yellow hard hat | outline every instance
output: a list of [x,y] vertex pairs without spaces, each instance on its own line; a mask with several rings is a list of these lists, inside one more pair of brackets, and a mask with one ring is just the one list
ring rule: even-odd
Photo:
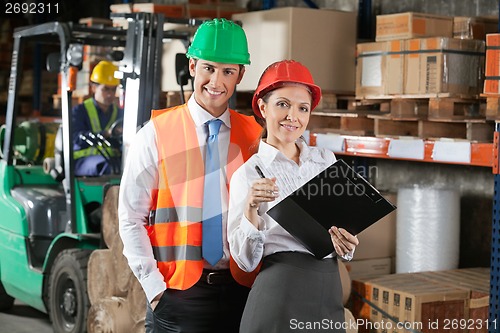
[[100,84],[111,86],[116,86],[120,83],[119,79],[114,77],[114,72],[118,70],[118,67],[108,61],[101,61],[93,68],[91,75],[90,80],[95,83]]

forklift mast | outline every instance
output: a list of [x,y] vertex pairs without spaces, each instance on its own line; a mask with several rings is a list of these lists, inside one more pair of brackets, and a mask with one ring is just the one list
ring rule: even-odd
[[160,14],[141,13],[129,14],[123,14],[113,13],[110,18],[124,18],[128,20],[127,41],[124,57],[119,66],[120,71],[123,75],[123,81],[126,88],[123,133],[123,145],[122,156],[125,161],[130,144],[136,132],[150,119],[152,109],[159,109],[161,82],[161,62],[164,39],[177,39],[182,41],[187,50],[191,35],[185,31],[163,30],[164,23],[173,23],[193,27],[201,25],[204,20],[181,18],[167,18]]

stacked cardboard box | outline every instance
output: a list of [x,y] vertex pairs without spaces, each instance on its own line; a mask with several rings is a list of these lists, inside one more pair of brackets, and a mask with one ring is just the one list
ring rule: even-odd
[[356,76],[356,96],[360,98],[381,95],[386,96],[404,94],[410,95],[443,94],[451,94],[471,96],[475,96],[481,93],[484,74],[484,52],[485,46],[483,41],[458,39],[443,37],[435,37],[431,38],[425,38],[358,44],[358,58]]
[[485,71],[484,94],[500,94],[500,33],[494,34],[488,34],[486,38],[486,66]]
[[452,37],[453,29],[453,19],[452,17],[411,12],[404,12],[406,13],[401,13],[385,15],[378,15],[376,18],[376,41],[383,41],[401,39],[405,39],[436,36],[445,37]]
[[486,57],[485,74],[484,89],[483,91],[487,98],[486,109],[486,118],[493,120],[500,120],[500,36],[499,32],[494,34],[488,34],[486,37]]
[[[225,18],[230,19],[233,14],[244,12],[247,10],[242,8],[231,2],[191,1],[189,3],[181,4],[169,4],[143,3],[136,3],[132,5],[128,4],[115,4],[110,6],[111,12],[116,13],[146,12],[151,13],[161,13],[170,18]],[[118,20],[120,26],[126,27],[126,24],[122,23],[122,20]]]
[[[368,303],[352,302],[352,311],[355,317],[364,321],[360,331],[395,332],[410,332],[410,329],[422,332],[447,332],[451,330],[472,333],[487,332],[486,324],[488,316],[489,292],[489,268],[473,268],[444,271],[396,274],[370,278],[366,277],[353,280],[353,291],[365,299]],[[352,299],[360,299],[359,296]]]
[[393,41],[376,42],[357,44],[357,50],[358,58],[356,72],[356,97],[361,98],[367,96],[390,95],[398,95],[404,93],[403,84],[404,86],[404,49],[405,45],[404,40],[395,40]]
[[[376,42],[357,44],[358,58],[356,73],[356,98],[375,98],[383,96],[406,95],[427,95],[448,94],[463,97],[475,97],[481,93],[484,77],[484,56],[485,46],[483,41],[466,38],[476,36],[466,34],[465,30],[475,21],[470,18],[455,19],[452,17],[409,12],[403,13],[377,16]],[[461,31],[462,39],[452,38],[454,22],[457,30],[457,34]]]
[[[109,60],[108,58],[109,54],[113,51],[113,47],[101,46],[96,46],[84,45],[83,50],[83,56],[82,67],[76,74],[76,80],[75,89],[73,92],[73,97],[83,97],[91,95],[90,82],[90,74],[97,63],[102,60]],[[83,18],[79,20],[79,24],[84,24],[90,27],[103,26],[112,26],[113,22],[112,20],[97,18]]]
[[185,10],[184,5],[166,5],[151,3],[135,3],[132,8],[132,12],[139,12],[162,13],[167,17],[180,18],[185,16]]
[[[393,258],[395,257],[396,239],[396,210],[381,219],[376,223],[357,235],[360,244],[356,249],[353,260],[345,263],[351,278],[357,278],[363,276],[379,276],[389,274],[393,272]],[[397,193],[382,193],[382,195],[392,203],[397,204]],[[369,169],[366,173],[366,177],[368,177]]]
[[247,36],[251,58],[251,63],[248,67],[242,80],[238,87],[239,91],[254,91],[257,86],[260,76],[266,67],[276,61],[287,59],[293,59],[302,63],[310,69],[316,83],[325,91],[351,93],[355,91],[355,65],[356,37],[356,13],[330,10],[288,7],[233,15],[232,19],[241,21]]
[[469,96],[475,96],[481,93],[484,74],[484,55],[485,45],[483,41],[475,40],[465,40],[452,38],[436,37],[435,38],[413,39],[406,41],[405,68],[404,74],[405,78],[404,94],[431,94],[446,93]]
[[463,39],[474,39],[485,40],[487,34],[494,33],[498,31],[498,17],[466,17],[458,16],[453,18],[453,37]]
[[445,271],[427,272],[419,274],[423,277],[436,283],[450,285],[469,290],[468,309],[468,315],[467,328],[469,333],[485,333],[488,331],[486,323],[488,319],[489,311],[490,277],[490,268],[469,268],[467,269],[461,269]]
[[450,17],[409,12],[403,13],[377,16],[376,42],[372,43],[358,44],[358,58],[356,76],[356,97],[361,98],[375,98],[383,96],[404,95],[428,95],[447,94],[465,97],[475,97],[482,92],[482,87],[484,76],[484,42],[479,40],[465,39],[469,36],[464,31],[474,21],[470,18],[455,19],[457,32],[462,31],[462,39],[452,38],[454,18]]

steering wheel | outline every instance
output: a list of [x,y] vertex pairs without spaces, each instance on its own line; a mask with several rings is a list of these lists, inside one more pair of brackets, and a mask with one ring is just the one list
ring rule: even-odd
[[123,119],[120,118],[115,121],[111,125],[109,129],[110,137],[117,140],[122,141],[123,131]]

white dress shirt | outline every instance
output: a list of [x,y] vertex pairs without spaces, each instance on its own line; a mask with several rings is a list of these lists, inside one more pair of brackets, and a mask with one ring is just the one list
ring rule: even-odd
[[[334,154],[330,151],[323,148],[310,147],[301,140],[297,140],[297,144],[300,150],[299,165],[288,158],[277,149],[263,141],[260,142],[258,153],[254,155],[241,167],[234,173],[231,180],[228,225],[228,236],[231,253],[241,269],[249,272],[255,269],[263,257],[277,252],[290,251],[310,253],[306,248],[265,212],[336,161]],[[260,178],[255,169],[256,164],[260,167],[266,178],[276,177],[276,184],[279,193],[277,198],[273,201],[268,203],[261,203],[259,207],[259,228],[255,227],[244,215],[248,193],[254,181]],[[353,251],[342,257],[347,260],[352,259]],[[335,225],[334,220],[335,216],[332,212],[332,225]],[[332,253],[326,257],[332,257]]]
[[[150,240],[145,229],[152,205],[152,196],[153,190],[158,188],[158,155],[156,130],[152,122],[148,122],[143,128],[138,131],[129,150],[121,182],[119,201],[119,232],[124,244],[123,252],[133,272],[141,284],[149,301],[167,288],[164,278],[157,267],[157,262],[154,257]],[[196,132],[203,158],[205,158],[205,147],[208,134],[208,130],[205,123],[214,117],[197,104],[193,94],[187,104],[196,127]],[[220,127],[219,138],[219,152],[221,165],[226,166],[230,135],[230,114],[227,109],[219,118],[224,124]],[[221,181],[222,227],[226,231],[227,220],[228,198],[226,172],[225,167],[221,172]],[[223,258],[213,267],[205,262],[205,268],[218,269],[229,268],[229,249],[225,232],[223,232]]]

